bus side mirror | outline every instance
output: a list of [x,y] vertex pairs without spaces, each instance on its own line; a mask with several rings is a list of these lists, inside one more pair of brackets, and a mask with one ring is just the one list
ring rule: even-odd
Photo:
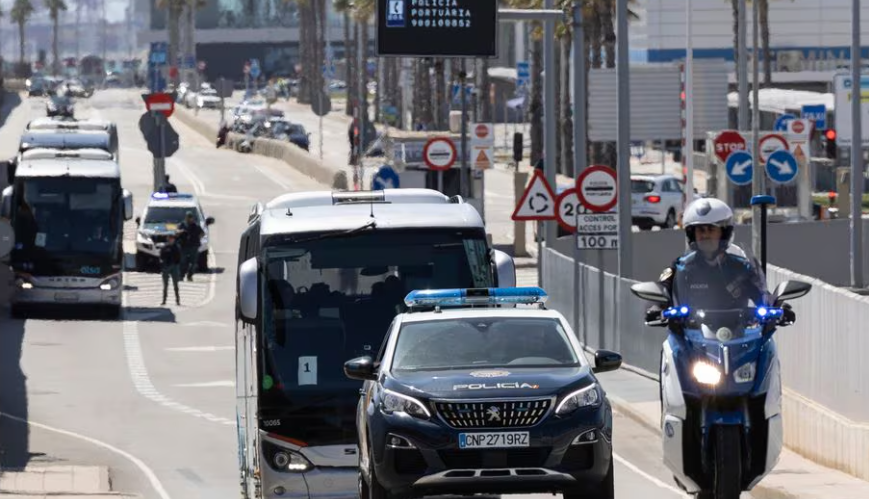
[[126,189],[123,190],[124,212],[124,220],[128,221],[132,219],[134,214],[133,209],[133,196],[131,192]]
[[252,258],[245,261],[241,266],[238,273],[238,302],[239,310],[242,321],[251,324],[255,322],[257,318],[258,287],[258,263],[256,258]]
[[497,287],[502,288],[507,288],[516,287],[516,273],[514,260],[511,256],[500,250],[493,250],[494,262],[496,268],[497,280]]
[[0,204],[0,218],[10,219],[11,221],[12,215],[12,208],[13,186],[7,186],[2,192],[2,204]]

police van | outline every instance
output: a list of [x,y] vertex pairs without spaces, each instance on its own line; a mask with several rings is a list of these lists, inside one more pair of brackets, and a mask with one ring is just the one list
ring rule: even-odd
[[198,199],[193,194],[181,193],[168,193],[156,192],[151,195],[141,216],[135,220],[138,227],[136,239],[136,255],[135,260],[137,270],[142,271],[153,265],[159,265],[160,249],[166,242],[170,234],[175,234],[185,219],[187,212],[192,212],[196,221],[204,231],[200,244],[197,265],[198,271],[206,271],[208,267],[209,235],[209,226],[215,222],[214,217],[206,217]]

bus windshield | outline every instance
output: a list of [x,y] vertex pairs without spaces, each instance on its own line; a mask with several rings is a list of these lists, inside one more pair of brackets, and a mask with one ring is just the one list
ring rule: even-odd
[[[265,249],[265,269],[262,334],[265,365],[260,406],[267,413],[271,407],[279,417],[293,416],[285,411],[313,413],[304,400],[326,400],[331,415],[343,411],[331,404],[345,404],[333,399],[346,398],[353,403],[347,405],[351,431],[359,382],[345,378],[342,363],[356,356],[376,354],[395,315],[404,310],[403,298],[413,289],[490,287],[494,285],[487,241],[482,230],[415,229],[411,230],[374,230],[353,235],[319,239],[308,234],[300,243],[283,242]],[[308,430],[304,424],[293,425],[295,437],[307,442],[328,437],[321,423]],[[337,424],[330,431],[341,433],[344,429]],[[318,435],[296,433],[316,431]]]
[[91,261],[95,258],[115,260],[119,254],[122,220],[121,188],[119,180],[110,178],[69,178],[38,177],[18,179],[15,192],[16,204],[13,221],[15,229],[19,259],[35,263],[38,268],[31,269],[37,274],[58,274],[57,269],[51,269],[50,261],[72,260]]

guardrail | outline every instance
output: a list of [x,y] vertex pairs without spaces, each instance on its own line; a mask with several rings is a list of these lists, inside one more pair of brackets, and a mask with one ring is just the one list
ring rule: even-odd
[[[784,429],[784,441],[789,448],[821,464],[869,480],[869,364],[864,360],[869,348],[869,299],[838,288],[813,278],[770,265],[767,276],[770,289],[784,280],[795,279],[813,284],[812,293],[792,303],[798,319],[793,326],[779,330],[776,339],[782,366]],[[579,296],[574,291],[574,276],[577,269],[573,259],[546,247],[543,264],[543,284],[550,296],[549,305],[567,317],[582,342],[591,348],[605,348],[620,351],[627,363],[656,377],[659,370],[661,345],[666,337],[666,330],[643,326],[644,313],[650,304],[639,299],[630,292],[630,286],[637,282],[604,272],[585,264],[579,263]],[[574,324],[575,307],[579,307],[579,322]]]

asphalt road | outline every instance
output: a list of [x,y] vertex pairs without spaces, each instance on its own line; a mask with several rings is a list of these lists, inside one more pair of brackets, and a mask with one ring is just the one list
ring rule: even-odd
[[[158,274],[127,273],[124,317],[117,321],[98,321],[91,318],[49,315],[24,321],[9,319],[4,310],[0,319],[0,432],[3,467],[22,467],[29,462],[109,465],[115,490],[148,498],[238,498],[234,397],[233,308],[238,236],[245,226],[250,204],[285,192],[323,188],[279,162],[265,158],[220,150],[176,121],[174,125],[181,136],[182,148],[168,163],[168,172],[180,191],[197,192],[208,215],[217,218],[210,237],[213,250],[210,273],[196,275],[193,283],[182,282],[182,306],[159,307],[161,287]],[[660,460],[660,439],[625,417],[615,417],[617,496],[622,498],[669,499],[680,497]],[[114,90],[97,93],[91,100],[79,103],[78,115],[114,120],[119,126],[123,183],[133,194],[137,215],[150,191],[151,160],[136,125],[144,106],[137,92]],[[0,155],[12,156],[25,122],[44,113],[42,99],[27,99],[8,118],[0,133]],[[131,222],[126,233],[131,239],[136,225]]]

